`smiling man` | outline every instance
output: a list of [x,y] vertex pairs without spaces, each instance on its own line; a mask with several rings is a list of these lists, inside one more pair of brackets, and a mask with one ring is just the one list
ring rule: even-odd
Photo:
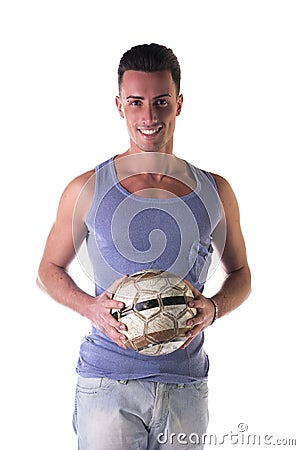
[[175,126],[176,117],[180,114],[183,98],[177,93],[175,84],[172,78],[170,71],[165,70],[149,73],[129,70],[124,73],[120,91],[120,96],[116,98],[117,106],[121,117],[125,117],[128,131],[130,138],[130,152],[152,151],[172,154],[173,146],[173,137]]
[[[183,449],[181,436],[195,437],[192,448],[203,449],[201,437],[206,431],[208,420],[207,394],[208,358],[203,348],[205,328],[240,305],[250,294],[250,275],[243,236],[240,225],[238,204],[229,183],[222,177],[202,170],[173,155],[173,139],[176,120],[182,111],[183,98],[180,92],[180,66],[172,50],[157,44],[135,46],[124,54],[119,64],[119,94],[116,98],[117,111],[126,122],[130,141],[129,147],[125,152],[115,155],[92,170],[79,176],[67,186],[61,197],[56,219],[48,237],[39,270],[38,285],[57,301],[89,319],[92,324],[91,332],[83,339],[77,366],[78,378],[73,424],[78,437],[78,448],[82,450],[136,450]],[[196,308],[197,314],[187,323],[191,328],[182,347],[168,355],[147,356],[127,348],[125,344],[124,326],[112,316],[112,309],[122,309],[124,304],[113,299],[114,290],[126,276],[146,269],[170,271],[185,279],[193,291],[194,299],[190,306]],[[91,296],[82,290],[68,274],[68,268],[85,240],[92,265],[95,284],[95,295]],[[221,263],[226,275],[223,283],[209,299],[203,294],[213,248],[219,251]]]

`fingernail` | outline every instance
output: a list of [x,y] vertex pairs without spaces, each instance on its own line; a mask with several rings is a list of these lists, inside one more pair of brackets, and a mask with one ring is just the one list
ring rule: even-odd
[[118,303],[118,308],[120,308],[120,309],[124,307],[124,304],[122,303]]
[[121,324],[119,327],[120,330],[125,330],[126,328],[124,324]]
[[195,321],[191,320],[187,322],[188,327],[189,326],[193,326],[194,324],[194,322]]
[[193,302],[189,302],[189,307],[194,307],[195,305],[195,303]]

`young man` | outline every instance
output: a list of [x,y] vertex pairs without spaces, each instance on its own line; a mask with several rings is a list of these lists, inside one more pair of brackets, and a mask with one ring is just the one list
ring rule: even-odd
[[[204,330],[216,320],[239,306],[250,293],[250,274],[240,225],[238,204],[229,183],[223,177],[205,172],[173,155],[173,140],[176,118],[181,113],[183,98],[180,94],[180,68],[176,57],[170,49],[156,44],[135,46],[124,54],[119,65],[119,95],[115,99],[120,116],[125,119],[130,140],[129,149],[81,175],[69,184],[62,195],[56,220],[50,232],[39,269],[39,285],[53,298],[92,321],[92,331],[83,339],[77,368],[78,376],[74,422],[80,450],[112,450],[202,448],[201,437],[206,430],[208,421],[207,392],[208,359],[203,349]],[[122,326],[111,314],[112,309],[121,309],[124,305],[113,299],[114,290],[126,275],[150,268],[170,271],[183,277],[191,285],[195,298],[193,304],[197,309],[197,315],[187,323],[193,326],[183,347],[171,354],[159,356],[146,356],[125,347]],[[67,269],[85,239],[95,278],[95,297],[83,292],[68,274]],[[210,299],[202,294],[213,247],[218,247],[226,277],[218,292]],[[198,444],[182,447],[189,436],[198,436]],[[226,235],[224,241],[212,237],[220,235],[226,221]]]

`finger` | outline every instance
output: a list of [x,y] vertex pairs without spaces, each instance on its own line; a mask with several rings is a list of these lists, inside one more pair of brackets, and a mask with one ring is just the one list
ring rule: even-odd
[[101,303],[101,307],[105,308],[106,309],[110,312],[111,309],[120,309],[124,308],[125,305],[124,302],[118,301],[119,300],[114,300],[105,296],[102,295],[102,298],[100,299]]
[[200,325],[204,323],[204,318],[205,320],[204,314],[203,316],[202,312],[200,312],[197,314],[192,318],[187,320],[186,325],[190,327],[195,327],[196,325]]
[[202,299],[198,299],[192,300],[188,302],[188,306],[192,308],[201,309],[205,307],[205,302],[204,298],[200,298]]
[[185,343],[183,348],[185,348],[185,346],[189,345],[190,342],[204,329],[203,324],[198,324],[200,325],[195,325],[192,329],[187,332],[186,331],[186,336],[188,339]]
[[[101,327],[99,327],[101,330],[117,344],[121,347],[125,349],[127,349],[125,342],[127,341],[127,337],[123,334],[118,331],[115,327],[111,325],[107,322],[103,322]],[[118,321],[117,324],[119,324]]]
[[112,315],[112,310],[121,310],[124,306],[124,304],[120,302],[112,302],[111,300],[104,303],[106,304],[101,305],[101,308],[95,316],[95,318],[96,322],[97,322],[104,327],[106,327],[110,326],[122,331],[126,330],[126,326],[119,321],[117,316]]
[[194,338],[195,337],[192,337],[188,338],[182,346],[181,348],[184,349],[191,343]]

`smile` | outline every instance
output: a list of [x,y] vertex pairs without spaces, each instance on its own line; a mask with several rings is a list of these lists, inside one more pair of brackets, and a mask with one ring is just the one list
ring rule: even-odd
[[138,129],[140,133],[144,135],[149,136],[156,134],[162,129],[162,126],[158,126],[160,127],[152,128],[140,128]]

